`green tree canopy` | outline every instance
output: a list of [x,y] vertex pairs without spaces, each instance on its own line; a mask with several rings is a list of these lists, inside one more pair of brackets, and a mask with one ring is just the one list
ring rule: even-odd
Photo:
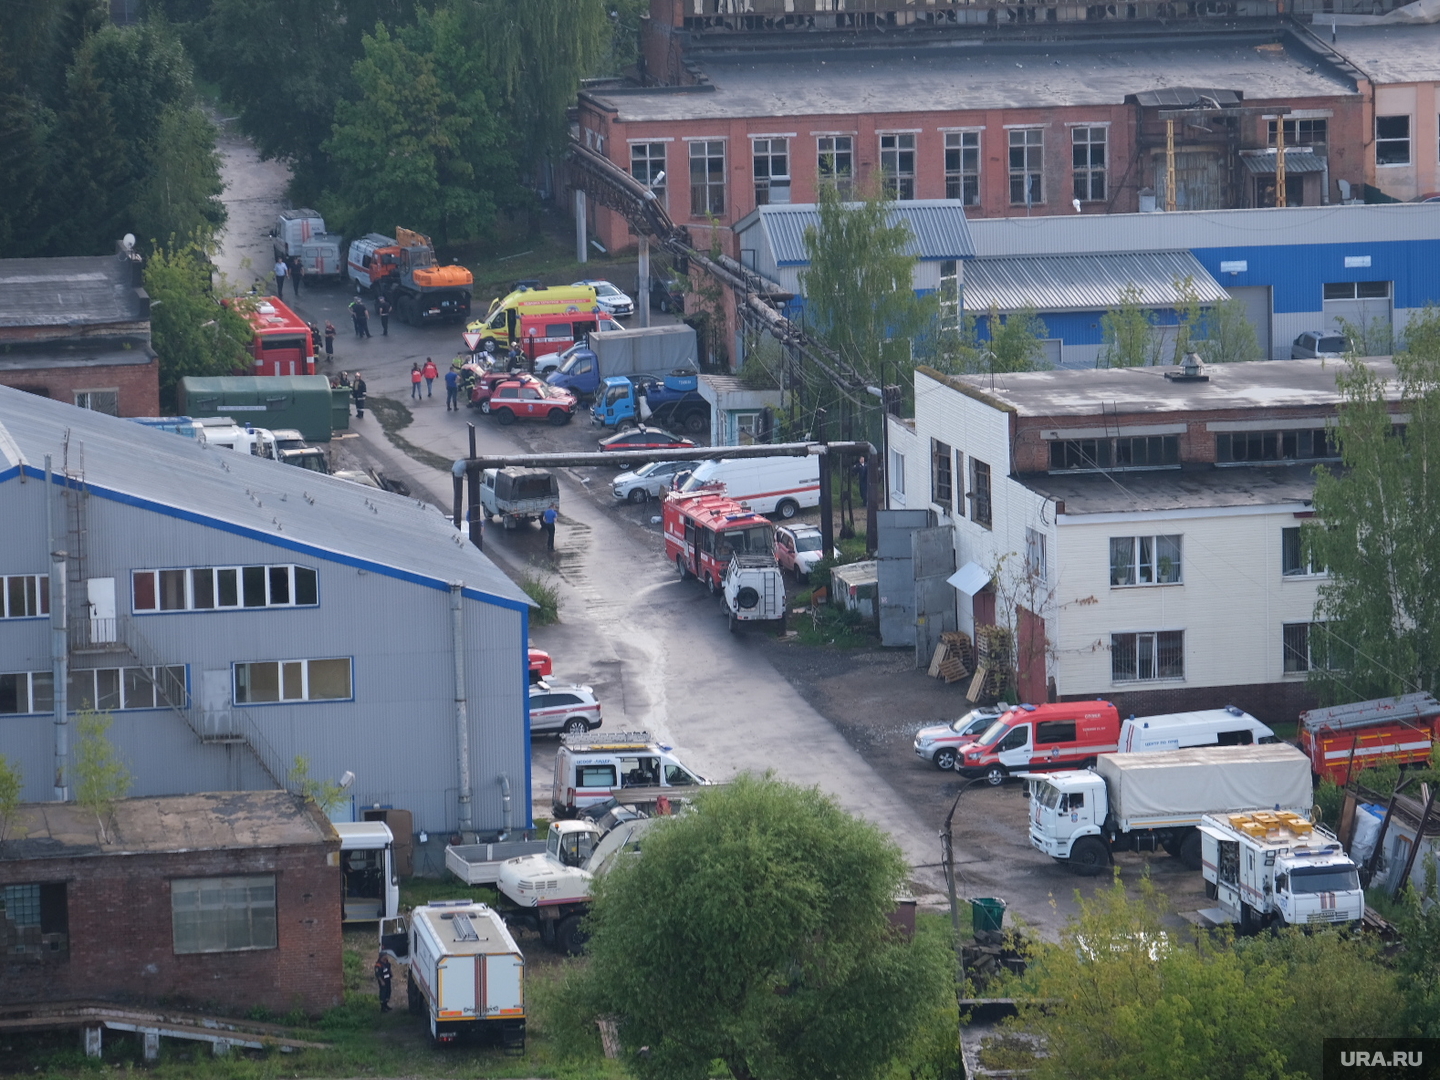
[[657,825],[645,838],[643,855],[600,879],[591,920],[590,961],[571,975],[567,1015],[592,1030],[596,1015],[615,1016],[630,1064],[639,1077],[703,1080],[719,1058],[737,1080],[875,1076],[953,990],[953,956],[944,938],[930,935],[907,940],[894,931],[886,918],[905,882],[906,866],[896,846],[877,829],[844,813],[829,797],[768,778],[743,776],[725,789],[702,794],[694,811]]
[[1097,359],[1097,367],[1116,368],[1150,366],[1159,363],[1163,341],[1156,332],[1156,324],[1153,309],[1143,303],[1144,291],[1132,282],[1122,289],[1118,303],[1107,310],[1101,317],[1100,323],[1104,343]]
[[176,386],[183,376],[226,376],[249,365],[248,343],[252,335],[250,325],[234,305],[222,306],[214,297],[211,285],[212,266],[201,243],[172,240],[169,247],[158,247],[148,258],[144,267],[144,285],[152,300],[151,320],[152,342],[160,362],[160,390],[163,409],[173,409],[176,404]]
[[1312,565],[1329,570],[1318,590],[1315,625],[1310,633],[1310,683],[1326,702],[1353,701],[1440,688],[1440,503],[1440,309],[1432,305],[1411,320],[1406,330],[1407,348],[1395,356],[1400,401],[1398,411],[1409,415],[1402,434],[1395,428],[1384,380],[1356,357],[1348,360],[1336,375],[1342,400],[1336,430],[1345,468],[1341,471],[1317,470],[1314,503],[1316,520],[1305,524],[1303,533]]

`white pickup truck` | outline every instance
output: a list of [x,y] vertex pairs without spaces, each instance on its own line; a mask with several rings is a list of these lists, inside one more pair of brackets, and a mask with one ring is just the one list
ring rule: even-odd
[[514,529],[520,524],[539,520],[547,508],[553,506],[558,508],[559,498],[558,482],[554,474],[542,469],[515,467],[487,469],[481,473],[480,505],[488,518],[500,517],[505,529]]

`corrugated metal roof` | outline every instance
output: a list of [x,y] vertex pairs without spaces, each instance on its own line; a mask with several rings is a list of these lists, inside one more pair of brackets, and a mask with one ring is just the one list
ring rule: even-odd
[[201,446],[188,438],[0,386],[0,479],[14,482],[14,467],[23,463],[29,476],[43,476],[45,454],[51,455],[58,469],[67,451],[72,468],[83,462],[84,483],[92,494],[135,504],[295,550],[347,561],[377,572],[439,586],[462,579],[468,588],[507,603],[529,605],[529,599],[493,562],[467,542],[432,505],[235,451]]
[[[1325,172],[1326,164],[1324,158],[1311,152],[1305,152],[1286,149],[1285,158],[1287,174],[1320,173]],[[1270,175],[1276,173],[1276,153],[1266,153],[1264,154],[1242,154],[1239,159],[1249,173],[1259,175]]]
[[[971,259],[975,253],[962,202],[958,200],[917,200],[892,204],[888,218],[891,224],[902,220],[909,226],[913,239],[909,252],[922,260]],[[804,241],[805,229],[819,226],[819,210],[815,204],[763,205],[757,212],[778,266],[808,265]]]
[[968,262],[965,269],[964,302],[967,311],[979,312],[993,307],[1007,313],[1029,305],[1039,312],[1098,311],[1121,304],[1123,291],[1130,285],[1140,288],[1145,306],[1169,308],[1182,301],[1175,283],[1189,276],[1201,303],[1212,304],[1229,298],[1227,293],[1189,251],[1160,251],[1156,252],[983,258]]

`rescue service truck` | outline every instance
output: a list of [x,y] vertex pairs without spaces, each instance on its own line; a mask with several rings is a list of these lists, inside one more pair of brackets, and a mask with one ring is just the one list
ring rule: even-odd
[[1384,764],[1423,764],[1429,761],[1433,742],[1440,733],[1440,702],[1427,692],[1316,709],[1301,713],[1299,720],[1299,747],[1310,757],[1312,770],[1318,777],[1329,777],[1342,786],[1348,783],[1352,773]]
[[466,900],[434,901],[403,916],[382,921],[380,941],[382,951],[407,963],[407,1006],[411,1015],[428,1017],[430,1033],[435,1042],[451,1042],[468,1033],[497,1040],[507,1049],[524,1050],[526,1017],[524,978],[525,959],[500,914],[485,904]]
[[560,748],[555,759],[552,784],[552,810],[556,818],[572,817],[580,810],[616,798],[625,801],[634,789],[642,789],[647,796],[654,798],[653,789],[692,789],[710,782],[683,764],[675,755],[673,747],[659,743],[647,732],[617,732],[608,734],[584,733],[562,735]]
[[1011,773],[1094,767],[1100,755],[1117,752],[1120,722],[1116,707],[1106,700],[1017,705],[997,718],[979,737],[955,750],[955,770],[967,776],[983,778],[993,785],[1000,785]]
[[1328,925],[1356,923],[1364,918],[1365,900],[1357,868],[1334,835],[1296,812],[1257,810],[1248,812],[1206,815],[1201,823],[1203,873],[1207,895],[1219,901],[1219,908],[1201,912],[1213,922],[1238,922],[1242,933],[1251,933],[1273,923],[1288,925]]
[[264,297],[253,303],[249,298],[240,298],[233,303],[250,324],[253,335],[249,348],[253,361],[247,373],[259,376],[315,375],[315,343],[309,325],[277,297]]
[[482,350],[492,353],[504,351],[518,334],[520,319],[536,316],[557,316],[587,317],[593,320],[604,316],[592,286],[564,286],[519,289],[493,301],[485,318],[468,323],[465,339],[467,348],[472,352]]
[[775,555],[773,525],[764,517],[727,497],[720,486],[666,494],[662,510],[666,557],[675,562],[682,580],[692,576],[704,582],[711,594],[722,598],[732,633],[748,623],[766,623],[785,630],[786,598],[783,575]]

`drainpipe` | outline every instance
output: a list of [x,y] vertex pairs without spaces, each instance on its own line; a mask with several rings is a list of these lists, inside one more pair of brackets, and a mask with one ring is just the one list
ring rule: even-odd
[[44,491],[47,539],[51,560],[49,591],[53,693],[54,763],[54,801],[61,802],[69,801],[68,764],[69,722],[68,713],[67,553],[60,549],[55,535],[53,516],[52,458],[46,454]]
[[502,795],[502,811],[503,831],[500,837],[501,841],[509,839],[512,829],[512,813],[511,790],[508,774],[502,773],[499,778]]
[[1322,167],[1322,205],[1330,205],[1330,183],[1328,163],[1328,153],[1325,155],[1321,155]]
[[450,601],[452,644],[454,664],[454,693],[458,756],[458,831],[462,834],[473,832],[470,761],[470,746],[465,671],[465,651],[462,597],[463,582],[450,582]]

